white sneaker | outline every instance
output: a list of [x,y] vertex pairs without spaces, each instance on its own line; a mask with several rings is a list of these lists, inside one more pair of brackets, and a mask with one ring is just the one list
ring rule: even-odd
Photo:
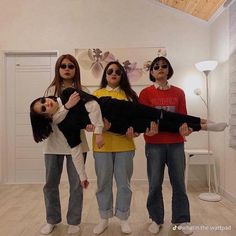
[[186,222],[179,224],[177,228],[182,231],[184,235],[189,235],[193,234],[193,232],[191,224],[189,222]]
[[46,235],[50,234],[53,230],[55,226],[54,224],[50,224],[48,223],[42,227],[40,231],[41,234]]
[[122,233],[127,234],[133,233],[132,232],[132,231],[128,222],[128,220],[120,220],[121,229]]
[[224,131],[225,129],[228,125],[228,124],[223,122],[221,123],[208,123],[207,126],[207,130],[209,131],[213,131],[217,132]]
[[98,235],[102,233],[103,231],[104,233],[104,231],[108,226],[108,219],[101,219],[99,223],[97,224],[93,230],[93,233]]
[[67,234],[74,234],[79,232],[80,230],[80,226],[78,225],[69,225],[68,228],[67,232],[69,233]]
[[162,226],[156,223],[157,222],[152,221],[152,222],[148,228],[149,232],[153,233],[151,234],[157,234],[160,230],[160,226]]

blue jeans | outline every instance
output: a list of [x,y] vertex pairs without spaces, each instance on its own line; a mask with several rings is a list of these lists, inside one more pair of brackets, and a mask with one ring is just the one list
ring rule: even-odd
[[117,191],[115,209],[115,216],[122,220],[128,219],[130,212],[130,208],[132,193],[130,186],[130,182],[133,172],[133,163],[134,151],[128,151],[126,152],[94,152],[95,163],[95,167],[97,178],[97,190],[96,195],[99,208],[100,217],[103,219],[107,219],[113,216],[113,194],[112,190],[113,180],[113,175],[114,175],[117,187]]
[[149,193],[147,201],[147,208],[149,213],[149,217],[158,224],[164,224],[164,207],[162,191],[162,186],[164,175],[165,163],[168,167],[168,171],[171,185],[172,185],[172,223],[177,223],[190,222],[189,201],[186,192],[184,179],[185,165],[184,143],[164,144],[150,144],[146,143],[145,148],[146,155],[147,161],[147,169],[149,185]]
[[[50,154],[45,154],[46,179],[46,182],[43,189],[45,202],[46,212],[46,219],[48,223],[52,224],[56,224],[61,222],[61,208],[59,192],[59,186],[63,167],[64,155]],[[80,180],[70,155],[66,155],[67,161],[67,170],[68,178],[70,186],[70,193],[68,209],[67,214],[67,220],[68,224],[72,225],[76,225],[80,224],[81,220],[82,207],[83,203],[83,190],[80,184]]]

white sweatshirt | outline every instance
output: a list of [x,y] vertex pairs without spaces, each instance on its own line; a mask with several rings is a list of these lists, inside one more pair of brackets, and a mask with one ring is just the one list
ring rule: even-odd
[[[103,129],[104,125],[103,122],[102,115],[99,104],[94,100],[87,102],[85,105],[86,110],[88,111],[88,115],[92,124],[93,124],[95,128],[94,133],[97,134],[102,134]],[[72,159],[76,169],[81,181],[87,180],[87,177],[85,169],[83,153],[82,145],[80,142],[80,144],[73,148],[71,148],[71,151]],[[65,109],[64,105],[62,103],[60,98],[58,96],[57,100],[59,107],[57,111],[53,116],[53,124],[58,124],[63,121],[66,116],[67,115],[69,110]]]

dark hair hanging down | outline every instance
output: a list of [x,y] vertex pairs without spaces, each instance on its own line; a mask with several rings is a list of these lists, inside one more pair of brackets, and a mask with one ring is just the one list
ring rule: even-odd
[[52,121],[52,118],[46,116],[38,113],[34,111],[33,106],[34,108],[35,103],[39,101],[43,97],[39,98],[38,98],[33,101],[30,106],[30,118],[33,135],[34,140],[37,142],[37,143],[42,141],[49,137],[50,133],[53,132],[51,125]]
[[169,61],[166,57],[160,56],[161,57],[157,57],[152,61],[149,72],[149,77],[152,82],[154,82],[157,80],[152,76],[151,71],[152,71],[154,66],[157,64],[158,64],[159,61],[164,61],[168,66],[168,70],[169,72],[167,76],[167,80],[169,80],[172,76],[174,72],[174,71]]
[[127,74],[123,66],[117,61],[110,61],[106,66],[103,73],[102,78],[100,85],[100,88],[104,88],[106,87],[108,83],[106,77],[107,76],[106,73],[110,65],[114,64],[118,66],[122,73],[121,72],[121,76],[120,85],[119,83],[120,88],[124,91],[128,100],[131,101],[138,103],[138,97],[136,93],[131,87]]

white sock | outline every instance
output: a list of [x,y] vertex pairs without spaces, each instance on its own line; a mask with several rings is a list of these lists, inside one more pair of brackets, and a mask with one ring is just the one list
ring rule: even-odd
[[99,223],[97,224],[93,230],[94,235],[95,234],[99,234],[98,235],[102,233],[108,226],[108,219],[101,219]]
[[128,234],[132,233],[132,231],[128,222],[128,220],[120,220],[121,229],[122,233]]
[[68,234],[74,234],[79,232],[80,230],[80,226],[78,225],[69,225],[68,228]]
[[227,123],[222,122],[220,123],[207,123],[207,130],[209,131],[213,131],[217,132],[224,131],[227,126],[228,126]]
[[157,234],[160,230],[160,225],[153,221],[152,222],[148,228],[149,232],[151,232],[153,234]]

